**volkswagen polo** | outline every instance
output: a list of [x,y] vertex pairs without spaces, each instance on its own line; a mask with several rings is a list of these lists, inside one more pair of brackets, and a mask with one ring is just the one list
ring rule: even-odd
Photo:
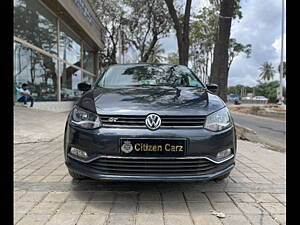
[[213,179],[217,180],[226,178],[235,165],[236,143],[236,133],[233,121],[228,109],[225,104],[215,93],[217,85],[212,84],[204,85],[188,67],[179,65],[159,64],[118,64],[109,67],[93,85],[82,83],[78,84],[78,89],[84,92],[82,96],[75,104],[68,117],[65,128],[64,145],[65,162],[71,176],[75,179],[91,178],[103,180],[134,181],[192,181]]

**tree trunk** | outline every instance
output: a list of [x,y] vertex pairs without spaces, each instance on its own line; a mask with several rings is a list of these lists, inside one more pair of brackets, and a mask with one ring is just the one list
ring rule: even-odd
[[117,50],[115,49],[117,48],[115,44],[113,44],[112,51],[110,57],[110,63],[113,64],[117,64],[116,55]]
[[182,65],[188,65],[189,51],[189,24],[190,16],[191,4],[192,0],[186,0],[186,2],[184,18],[183,24],[180,24],[180,22],[175,9],[174,7],[173,0],[165,0],[166,3],[171,17],[174,23],[174,28],[176,31],[177,42],[178,46],[179,60],[179,64]]
[[228,56],[229,40],[231,27],[231,23],[234,11],[234,6],[235,0],[222,0],[221,3],[220,13],[218,25],[218,32],[215,44],[211,74],[210,78],[212,83],[218,84],[218,94],[226,103],[227,99],[227,95],[228,73]]
[[183,30],[182,36],[183,46],[182,52],[183,50],[182,65],[188,65],[189,53],[189,30],[190,13],[192,0],[186,0],[185,12],[184,16],[183,27],[182,32]]
[[158,36],[155,34],[154,33],[153,38],[148,49],[147,49],[146,53],[141,56],[141,62],[147,62],[154,47],[158,40]]

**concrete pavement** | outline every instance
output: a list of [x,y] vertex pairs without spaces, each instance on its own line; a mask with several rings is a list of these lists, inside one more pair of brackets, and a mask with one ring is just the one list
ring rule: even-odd
[[44,111],[33,108],[15,107],[14,110],[14,143],[17,144],[24,143],[45,142],[53,140],[63,134],[65,123],[68,113],[69,112],[59,113],[55,113],[47,111]]
[[[239,140],[236,166],[229,178],[221,182],[164,183],[108,182],[102,182],[91,180],[73,181],[69,175],[64,164],[63,153],[63,135],[66,113],[52,113],[31,109],[25,109],[15,108],[15,135],[14,158],[14,223],[19,225],[26,224],[60,224],[64,225],[123,224],[187,225],[214,224],[285,224],[286,206],[286,195],[285,153],[271,151],[258,144]],[[219,218],[212,214],[211,210],[225,213],[225,218]]]

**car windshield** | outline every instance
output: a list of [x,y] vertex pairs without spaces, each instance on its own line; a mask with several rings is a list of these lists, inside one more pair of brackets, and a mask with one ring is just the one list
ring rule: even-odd
[[200,82],[192,71],[185,66],[177,65],[169,65],[157,64],[159,65],[152,64],[140,65],[115,65],[109,68],[95,86],[104,87],[115,87],[138,86],[160,86],[183,87],[195,87],[204,88],[204,85]]

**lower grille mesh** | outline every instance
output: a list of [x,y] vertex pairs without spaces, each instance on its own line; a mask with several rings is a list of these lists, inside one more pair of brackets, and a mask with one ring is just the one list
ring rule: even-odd
[[198,175],[207,173],[211,170],[217,167],[218,165],[206,159],[167,159],[151,158],[147,159],[127,158],[100,158],[88,164],[87,165],[91,168],[98,170],[105,174],[105,173],[110,174],[114,173],[119,174],[142,175]]

